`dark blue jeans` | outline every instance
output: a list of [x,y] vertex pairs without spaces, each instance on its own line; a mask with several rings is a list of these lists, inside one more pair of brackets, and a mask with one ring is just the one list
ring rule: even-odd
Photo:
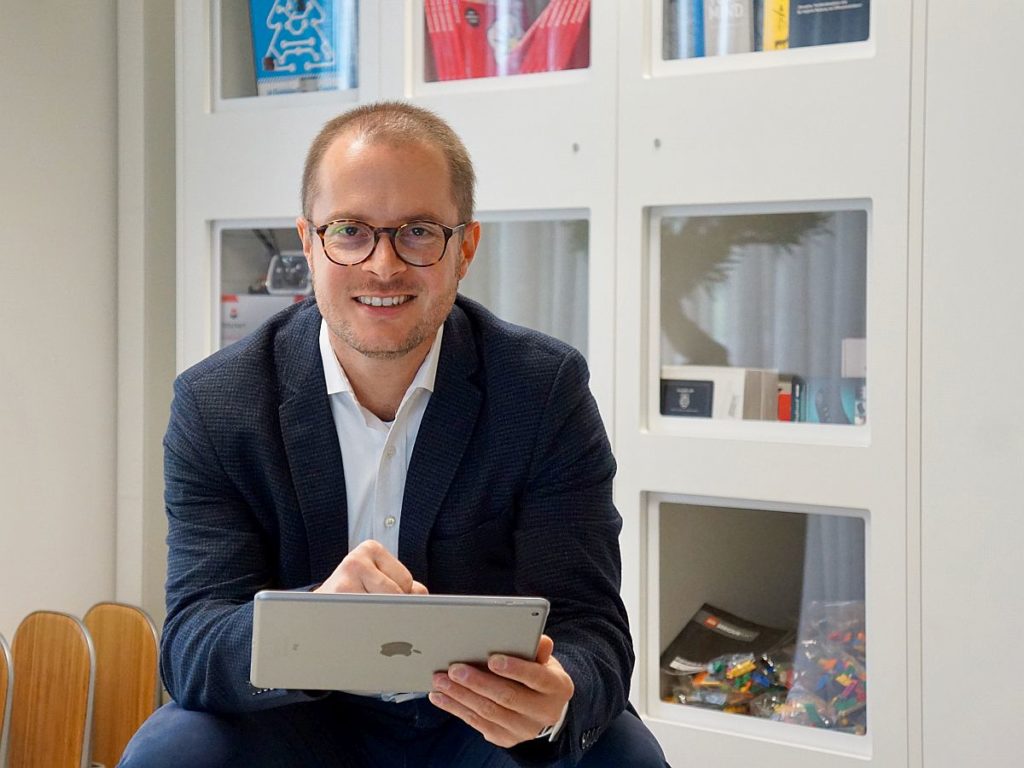
[[[121,768],[232,768],[330,767],[335,768],[512,768],[517,765],[505,751],[486,742],[476,731],[422,700],[393,705],[336,694],[328,699],[235,716],[220,716],[183,710],[173,702],[162,707],[148,719],[131,740],[120,763]],[[580,768],[665,768],[667,764],[657,741],[635,714],[627,710],[613,722],[579,764]]]

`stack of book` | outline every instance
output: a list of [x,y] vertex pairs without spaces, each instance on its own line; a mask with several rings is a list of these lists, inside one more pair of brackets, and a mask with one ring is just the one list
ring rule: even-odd
[[768,51],[867,40],[869,33],[870,0],[664,0],[664,21],[663,58],[668,59],[688,58],[757,51]]
[[866,376],[866,341],[863,337],[842,339],[840,376],[803,376],[770,369],[695,365],[666,365],[661,368],[660,391],[660,414],[670,416],[864,425],[867,421]]
[[550,0],[538,14],[533,14],[528,0],[425,0],[424,9],[433,67],[437,80],[454,80],[581,68],[589,66],[589,0]]

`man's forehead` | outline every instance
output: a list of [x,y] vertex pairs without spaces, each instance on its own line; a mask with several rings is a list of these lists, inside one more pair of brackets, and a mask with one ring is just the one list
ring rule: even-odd
[[[449,171],[444,153],[435,144],[414,138],[366,136],[356,131],[348,131],[335,138],[328,147],[319,168],[313,203],[317,218],[358,218],[366,220],[365,215],[379,213],[377,206],[385,198],[393,213],[406,217],[422,218],[444,222],[457,216],[456,205],[451,192]],[[400,155],[400,162],[396,164],[390,161]]]
[[403,137],[384,134],[368,134],[351,129],[337,136],[330,144],[325,153],[325,158],[330,157],[337,159],[357,156],[371,150],[375,153],[414,154],[422,155],[424,159],[445,163],[445,156],[441,149],[429,140],[412,137]]

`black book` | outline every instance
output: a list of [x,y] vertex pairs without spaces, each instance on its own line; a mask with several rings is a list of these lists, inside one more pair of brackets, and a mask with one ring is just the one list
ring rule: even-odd
[[720,656],[728,654],[765,654],[789,642],[794,637],[794,630],[774,628],[750,621],[705,603],[687,623],[661,655],[661,668],[664,673],[677,676],[688,675],[704,670],[708,662]]
[[790,48],[860,41],[866,40],[869,34],[870,0],[793,0],[790,5],[789,14],[789,39],[788,44]]

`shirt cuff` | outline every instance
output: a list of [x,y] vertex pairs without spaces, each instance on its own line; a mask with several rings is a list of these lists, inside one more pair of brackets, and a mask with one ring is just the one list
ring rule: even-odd
[[558,737],[566,719],[569,702],[566,702],[558,722],[553,725],[545,727],[538,735],[536,739],[547,738],[549,742],[554,742]]

